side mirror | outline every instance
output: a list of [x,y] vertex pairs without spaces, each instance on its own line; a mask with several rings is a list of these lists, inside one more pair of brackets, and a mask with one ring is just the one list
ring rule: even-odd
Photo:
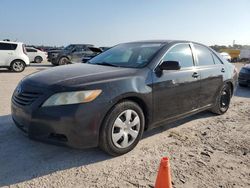
[[163,61],[159,66],[160,70],[180,70],[181,66],[180,68],[180,65],[178,61]]

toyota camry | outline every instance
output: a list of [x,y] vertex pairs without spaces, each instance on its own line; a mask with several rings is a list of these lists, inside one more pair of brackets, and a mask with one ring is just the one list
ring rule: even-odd
[[237,75],[235,67],[207,46],[195,42],[162,40],[163,41],[143,41],[119,44],[95,57],[85,64],[78,64],[56,67],[27,76],[19,83],[12,96],[12,117],[17,127],[27,134],[30,138],[78,148],[83,148],[100,146],[105,151],[114,156],[125,154],[136,146],[145,131],[164,124],[205,110],[209,110],[217,114],[223,114],[228,110],[235,86]]

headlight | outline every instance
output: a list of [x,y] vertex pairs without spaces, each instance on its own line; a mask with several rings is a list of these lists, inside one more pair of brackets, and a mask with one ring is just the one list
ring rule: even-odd
[[53,95],[50,97],[44,102],[42,106],[44,107],[49,106],[66,105],[70,104],[85,103],[90,102],[97,98],[100,94],[103,91],[101,90],[87,90],[85,91],[67,92],[58,93]]

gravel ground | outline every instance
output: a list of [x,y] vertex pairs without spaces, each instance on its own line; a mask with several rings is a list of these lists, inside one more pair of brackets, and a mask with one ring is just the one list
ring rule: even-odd
[[161,127],[145,133],[144,137],[133,151],[125,155],[114,158],[107,155],[97,148],[84,150],[76,150],[64,147],[55,146],[33,141],[24,136],[14,125],[10,116],[10,101],[11,95],[19,80],[28,74],[50,67],[46,64],[29,66],[23,73],[16,74],[5,71],[0,71],[0,181],[0,187],[4,186],[17,187],[153,187],[161,157],[166,156],[170,156],[172,179],[174,187],[250,187],[250,88],[237,88],[228,112],[221,116],[216,116],[208,112],[203,112],[188,118]]

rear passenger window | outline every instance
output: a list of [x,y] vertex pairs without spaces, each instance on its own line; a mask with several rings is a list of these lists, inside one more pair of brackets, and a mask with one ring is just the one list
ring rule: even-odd
[[37,52],[37,50],[28,48],[26,48],[26,51],[29,52]]
[[165,56],[164,55],[163,61],[178,61],[180,64],[181,68],[190,67],[192,67],[194,65],[193,62],[193,58],[191,49],[189,45],[190,44],[177,44],[177,45],[170,49]]
[[5,43],[0,43],[0,50],[15,50],[17,48],[17,44]]
[[217,64],[222,64],[221,60],[219,60],[219,58],[215,55],[213,54],[214,63]]
[[200,66],[213,65],[214,65],[214,62],[211,51],[207,48],[203,46],[194,44],[194,48],[195,46],[196,53],[198,57],[198,62]]

